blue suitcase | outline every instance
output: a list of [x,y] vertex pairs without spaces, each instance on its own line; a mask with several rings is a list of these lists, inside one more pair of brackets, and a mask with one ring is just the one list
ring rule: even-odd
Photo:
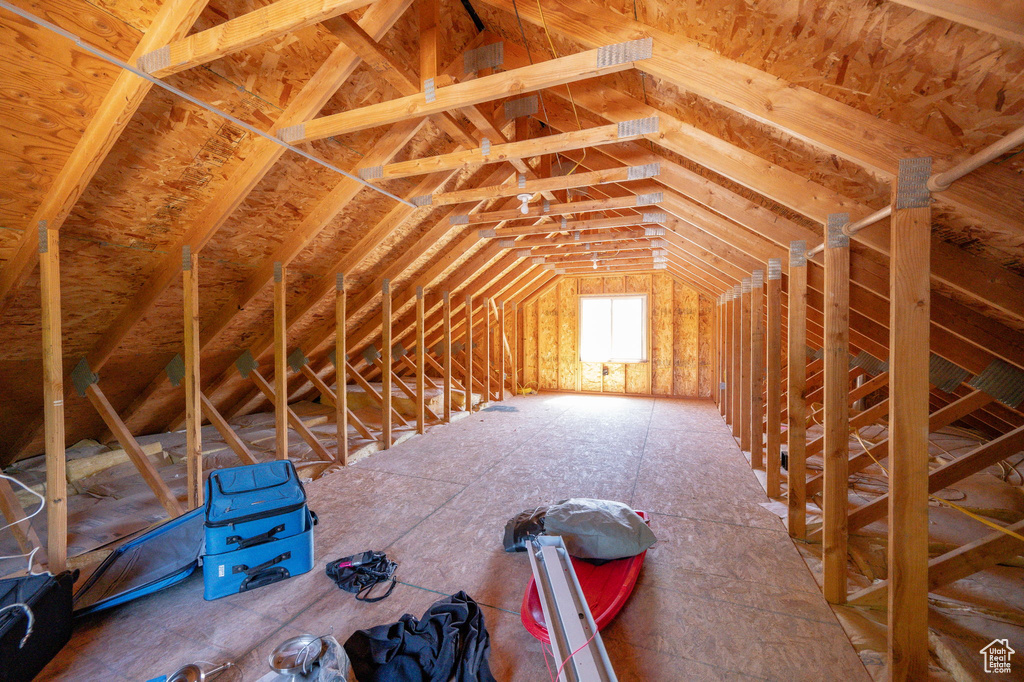
[[204,585],[204,599],[212,600],[265,586],[310,571],[314,563],[313,528],[314,523],[312,514],[304,509],[304,531],[298,534],[229,552],[205,556],[203,565]]
[[304,532],[306,512],[306,496],[293,464],[288,460],[275,460],[262,463],[213,471],[206,482],[205,554],[220,554],[299,534]]
[[316,517],[307,509],[305,492],[292,463],[287,460],[276,460],[253,465],[218,470],[211,473],[206,482],[205,554],[203,562],[204,598],[211,600],[264,586],[311,570],[313,565],[313,529]]

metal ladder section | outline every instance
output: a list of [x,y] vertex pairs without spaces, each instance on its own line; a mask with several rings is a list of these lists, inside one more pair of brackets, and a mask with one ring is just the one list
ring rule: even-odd
[[566,662],[558,676],[558,682],[617,682],[617,677],[613,669],[562,538],[557,536],[539,536],[532,541],[529,557],[545,620],[555,661],[559,665],[574,652],[570,660]]

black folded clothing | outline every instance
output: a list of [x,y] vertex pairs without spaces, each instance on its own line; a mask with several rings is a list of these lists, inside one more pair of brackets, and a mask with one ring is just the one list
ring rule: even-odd
[[355,632],[344,644],[357,680],[365,682],[496,682],[489,668],[489,637],[479,605],[464,592],[460,592],[431,605],[420,620],[406,613],[398,622]]
[[[394,590],[396,583],[395,572],[397,568],[397,563],[388,559],[384,552],[368,551],[329,562],[326,567],[326,573],[341,589],[356,594],[356,599],[371,603],[380,601],[388,597]],[[371,597],[370,593],[375,585],[391,580],[390,586],[383,595]]]

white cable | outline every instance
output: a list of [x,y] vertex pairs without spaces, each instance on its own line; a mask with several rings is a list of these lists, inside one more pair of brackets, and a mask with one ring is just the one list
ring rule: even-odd
[[328,162],[291,145],[272,135],[250,125],[214,106],[206,103],[163,81],[146,73],[99,49],[84,43],[80,37],[3,0],[0,0],[1,7],[39,26],[57,34],[71,41],[85,51],[158,86],[210,112],[215,114],[252,133],[376,191],[405,205],[415,208],[414,204],[341,169]]
[[[0,532],[12,527],[23,523],[27,523],[34,517],[43,511],[46,502],[44,497],[17,479],[5,474],[0,473],[0,478],[7,480],[16,484],[33,495],[40,499],[39,507],[25,518],[0,527]],[[24,554],[5,556],[0,556],[0,560],[13,559],[23,557],[28,557],[28,566],[27,571],[29,575],[33,575],[32,567],[35,554],[39,551],[40,547],[35,547],[29,552]]]

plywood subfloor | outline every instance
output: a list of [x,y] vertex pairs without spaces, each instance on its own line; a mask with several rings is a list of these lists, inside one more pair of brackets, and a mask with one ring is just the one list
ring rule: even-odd
[[[242,672],[223,679],[254,681],[266,671],[267,652],[283,639],[302,632],[332,633],[342,641],[355,629],[394,621],[406,611],[418,615],[441,595],[464,589],[483,605],[492,644],[491,665],[498,680],[549,680],[538,642],[526,633],[517,614],[530,573],[527,556],[502,552],[501,538],[504,521],[522,509],[576,495],[616,499],[650,511],[659,542],[650,550],[634,596],[603,636],[620,680],[869,680],[868,675],[778,518],[759,506],[765,495],[710,401],[546,394],[510,399],[497,407],[516,411],[486,411],[381,452],[309,485],[310,504],[319,515],[315,571],[281,584],[211,602],[203,602],[201,578],[82,622],[72,641],[39,679],[145,680],[193,660],[236,660]],[[323,575],[325,561],[371,548],[385,551],[400,563],[398,587],[390,599],[373,605],[356,602]]]

